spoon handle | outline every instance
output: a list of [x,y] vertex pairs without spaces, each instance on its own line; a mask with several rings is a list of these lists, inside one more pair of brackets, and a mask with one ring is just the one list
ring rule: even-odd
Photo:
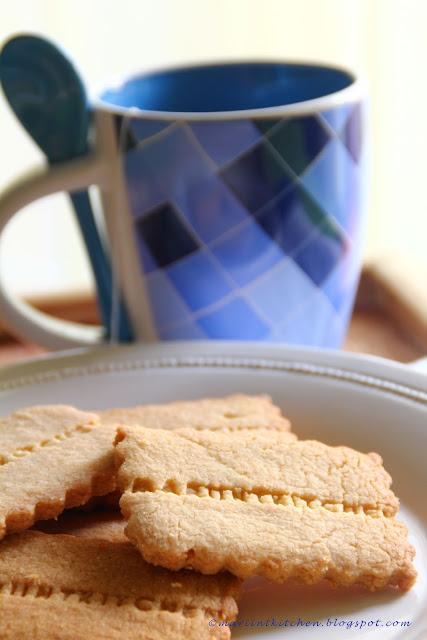
[[[110,337],[113,307],[113,285],[112,270],[99,234],[95,221],[89,196],[86,190],[69,194],[75,211],[79,227],[86,245],[89,258],[97,287],[99,308],[103,323],[106,328],[106,339]],[[119,342],[129,342],[132,338],[132,333],[128,316],[122,298],[118,306],[117,331]]]

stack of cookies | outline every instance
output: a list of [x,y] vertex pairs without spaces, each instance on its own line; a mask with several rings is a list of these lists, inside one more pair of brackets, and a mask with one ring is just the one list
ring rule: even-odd
[[346,447],[331,447],[319,442],[298,440],[288,421],[266,396],[237,396],[88,413],[66,406],[39,406],[18,411],[0,421],[0,636],[2,640],[158,639],[183,640],[231,637],[228,625],[209,626],[210,620],[231,622],[237,615],[237,600],[242,579],[256,575],[280,582],[291,578],[311,585],[324,579],[336,586],[361,585],[371,590],[392,587],[407,591],[414,583],[413,548],[408,544],[406,527],[395,518],[400,503],[390,489],[391,481],[377,453],[363,454]]

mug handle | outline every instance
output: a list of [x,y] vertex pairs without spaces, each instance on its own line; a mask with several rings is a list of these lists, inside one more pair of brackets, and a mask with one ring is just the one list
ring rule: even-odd
[[[0,236],[9,221],[21,208],[42,197],[62,191],[77,191],[94,184],[102,184],[106,171],[105,162],[97,153],[52,167],[47,167],[27,173],[11,185],[0,197]],[[81,346],[93,346],[102,343],[105,332],[101,326],[89,326],[55,318],[39,311],[17,297],[9,290],[0,272],[0,316],[14,333],[27,338],[50,349],[63,349]]]

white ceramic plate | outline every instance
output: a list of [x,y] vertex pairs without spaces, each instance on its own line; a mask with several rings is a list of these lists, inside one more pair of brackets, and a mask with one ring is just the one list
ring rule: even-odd
[[[271,584],[257,578],[246,583],[239,613],[240,628],[234,628],[233,637],[257,640],[272,640],[310,638],[321,640],[336,638],[427,640],[427,634],[427,439],[427,376],[403,366],[379,359],[354,356],[346,354],[263,345],[230,343],[181,343],[140,347],[104,348],[34,361],[0,370],[0,415],[30,404],[64,402],[91,409],[227,394],[232,392],[269,393],[291,419],[295,430],[301,438],[315,437],[329,444],[347,444],[363,451],[379,451],[394,480],[394,488],[402,503],[401,517],[409,527],[411,541],[417,549],[416,564],[419,576],[415,587],[407,594],[381,593],[372,594],[358,589],[333,590],[326,585],[310,587]],[[272,627],[272,617],[278,623],[303,621],[320,625]],[[246,623],[263,625],[251,628],[242,626]]]

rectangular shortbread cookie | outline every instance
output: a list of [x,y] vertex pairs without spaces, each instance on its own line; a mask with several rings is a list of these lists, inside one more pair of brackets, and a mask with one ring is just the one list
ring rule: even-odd
[[237,613],[236,598],[240,581],[226,573],[215,576],[204,576],[189,571],[171,572],[148,565],[129,542],[122,543],[92,540],[65,535],[50,535],[31,531],[7,537],[0,545],[0,636],[2,640],[74,640],[88,638],[96,640],[207,640],[212,638],[224,640],[230,637],[228,627],[217,627],[211,630],[208,623],[213,618],[220,620],[233,620]]
[[325,578],[337,585],[360,584],[372,589],[393,585],[403,589],[409,589],[416,576],[411,562],[414,552],[407,540],[406,527],[394,518],[399,502],[390,489],[391,479],[384,469],[379,454],[363,454],[346,447],[331,447],[315,441],[290,441],[280,432],[223,433],[191,430],[167,431],[131,428],[119,429],[116,451],[119,487],[124,493],[120,503],[123,514],[129,520],[126,533],[147,561],[172,569],[191,567],[204,573],[214,573],[225,568],[241,578],[259,574],[279,582],[291,577],[310,584]]
[[271,398],[265,395],[253,395],[236,394],[221,398],[213,398],[190,401],[180,401],[157,405],[142,405],[130,408],[119,408],[99,412],[102,421],[107,424],[120,424],[130,426],[143,426],[147,428],[164,429],[191,428],[203,430],[207,429],[212,430],[268,429],[290,431],[290,423],[281,413],[280,409],[272,403]]
[[26,408],[0,420],[0,540],[5,534],[24,530],[40,519],[54,518],[66,508],[85,504],[91,497],[109,493],[115,489],[114,458],[113,444],[115,432],[112,427],[102,425],[95,414],[83,412],[67,406],[54,405]]

